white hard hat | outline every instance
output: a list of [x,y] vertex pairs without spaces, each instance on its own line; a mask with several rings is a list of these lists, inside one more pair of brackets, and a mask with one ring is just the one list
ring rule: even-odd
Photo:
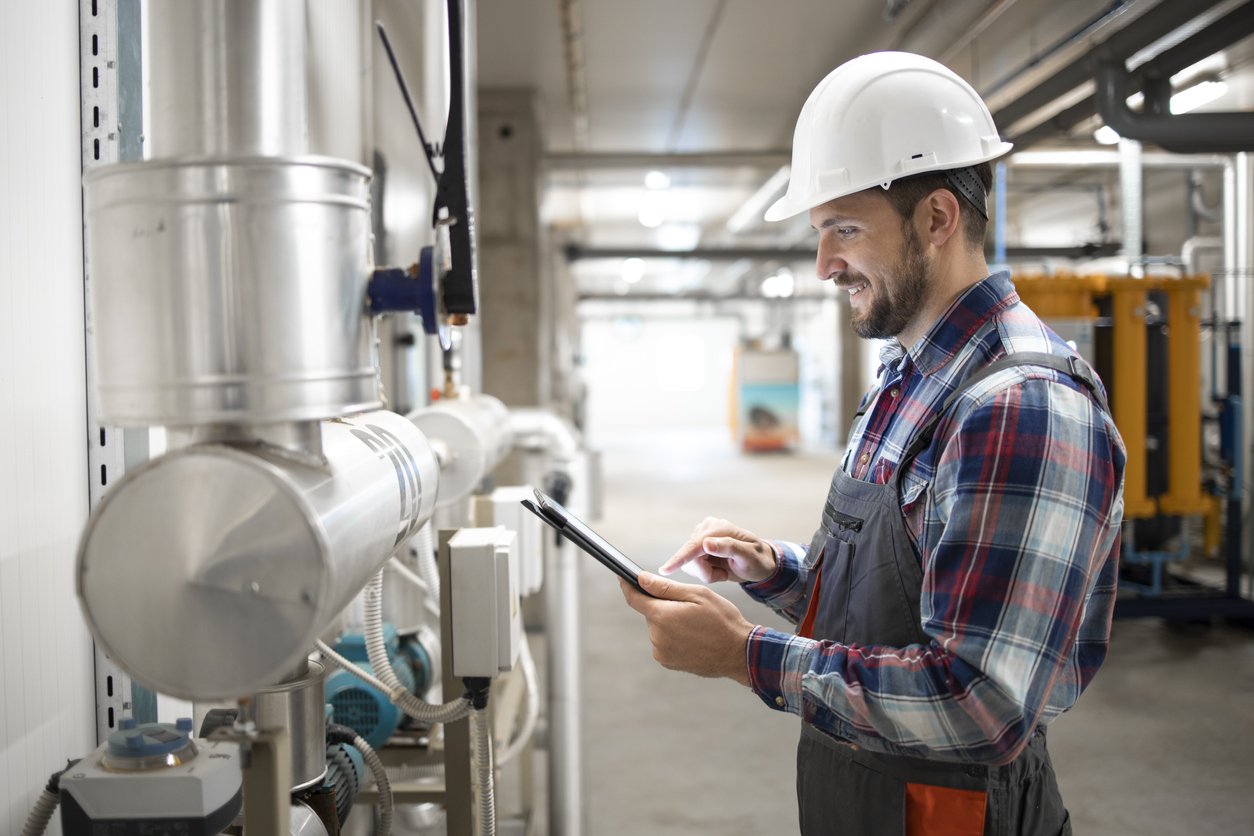
[[1012,145],[1001,140],[988,108],[973,88],[949,68],[921,55],[899,52],[876,52],[850,60],[827,75],[811,93],[798,118],[793,140],[791,173],[787,193],[766,211],[766,221],[780,221],[834,199],[878,185],[886,189],[894,180],[925,172],[959,169],[994,159],[1009,151]]

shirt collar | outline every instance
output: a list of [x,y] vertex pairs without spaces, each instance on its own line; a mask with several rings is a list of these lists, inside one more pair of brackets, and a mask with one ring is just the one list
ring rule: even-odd
[[[994,273],[964,291],[928,331],[907,353],[916,368],[925,376],[933,374],[947,363],[978,329],[996,313],[1019,300],[1008,271],[1002,270]],[[901,345],[894,338],[891,342]]]

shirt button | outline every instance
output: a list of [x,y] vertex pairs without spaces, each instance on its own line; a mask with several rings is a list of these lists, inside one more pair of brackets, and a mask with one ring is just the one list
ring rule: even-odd
[[893,387],[889,393],[892,398],[897,398],[900,394],[900,389],[897,387]]
[[866,464],[869,460],[869,454],[865,453],[860,456],[859,462],[862,464]]
[[776,696],[775,701],[776,705],[782,708],[786,706],[786,702],[783,696]]

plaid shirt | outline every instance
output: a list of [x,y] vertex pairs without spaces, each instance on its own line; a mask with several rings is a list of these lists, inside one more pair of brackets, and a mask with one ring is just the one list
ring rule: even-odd
[[[753,689],[768,706],[798,714],[818,727],[874,751],[952,761],[1007,763],[1025,747],[1035,727],[1049,722],[1073,706],[1105,657],[1114,602],[1125,452],[1113,422],[1073,378],[1039,367],[1016,367],[991,376],[964,393],[939,424],[932,446],[920,454],[904,475],[900,500],[908,533],[922,566],[921,621],[931,643],[906,647],[852,646],[754,628],[745,651]],[[852,432],[842,467],[852,477],[885,485],[910,442],[965,377],[1006,354],[1020,352],[1075,353],[1020,302],[1007,273],[1001,271],[968,289],[908,353],[893,339],[885,346],[873,405]],[[744,586],[751,595],[797,623],[807,607],[806,546],[777,541],[778,568],[768,580]]]

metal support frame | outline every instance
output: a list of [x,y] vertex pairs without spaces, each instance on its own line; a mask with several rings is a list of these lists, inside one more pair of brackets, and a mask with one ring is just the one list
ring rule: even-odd
[[[447,836],[474,836],[474,806],[470,738],[470,718],[444,724],[445,803],[447,814]],[[440,529],[438,535],[440,586],[440,619],[442,678],[444,693],[446,700],[459,687],[460,681],[453,672],[452,589],[449,542],[459,529]]]
[[[80,0],[80,65],[82,168],[84,174],[98,167],[141,156],[142,113],[139,104],[142,93],[138,62],[140,53],[139,0]],[[86,348],[89,508],[94,509],[110,485],[123,475],[129,459],[147,458],[147,429],[126,429],[101,424],[96,386],[91,266],[84,246],[84,299],[87,336]],[[135,707],[131,679],[96,646],[95,651],[96,706],[96,742],[104,742],[123,717],[133,716]],[[156,720],[154,706],[151,717],[136,717],[144,721]],[[128,457],[128,441],[133,453]]]

